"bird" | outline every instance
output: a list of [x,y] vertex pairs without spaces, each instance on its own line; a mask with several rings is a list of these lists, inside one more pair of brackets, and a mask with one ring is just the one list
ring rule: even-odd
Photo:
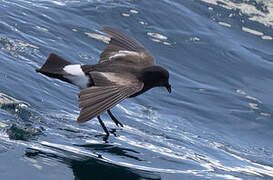
[[170,94],[171,92],[171,86],[169,83],[169,72],[164,68],[155,64],[155,60],[150,52],[146,50],[142,44],[136,40],[117,30],[111,27],[104,27],[103,32],[109,36],[110,40],[104,50],[100,55],[98,63],[89,65],[73,64],[61,57],[53,53],[49,54],[47,59],[40,69],[36,69],[36,72],[38,72],[49,77],[58,79],[74,85],[78,86],[80,90],[79,95],[79,103],[80,113],[77,122],[82,123],[87,122],[96,116],[107,137],[110,134],[100,116],[102,113],[107,112],[114,123],[118,126],[123,127],[123,124],[117,120],[110,110],[112,108],[125,99],[135,97],[155,87],[165,87]]

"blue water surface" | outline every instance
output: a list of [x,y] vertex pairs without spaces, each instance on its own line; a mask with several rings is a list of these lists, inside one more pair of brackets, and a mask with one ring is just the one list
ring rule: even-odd
[[[0,158],[0,179],[33,179],[42,180],[55,179],[62,180],[73,179],[78,180],[101,179],[166,179],[170,180],[191,179],[273,179],[273,57],[273,2],[268,0],[112,0],[1,0],[0,5]],[[113,112],[124,125],[123,129],[116,126],[107,115],[102,115],[106,125],[117,136],[111,135],[107,140],[96,118],[84,124],[78,124],[76,120],[79,114],[78,101],[78,89],[70,84],[46,77],[35,72],[45,61],[49,53],[55,53],[74,63],[87,64],[97,64],[101,52],[105,48],[108,38],[101,30],[106,26],[110,26],[127,34],[141,42],[153,55],[158,65],[163,66],[170,71],[170,82],[174,90],[169,95],[164,88],[155,88],[138,97],[126,100],[113,108]]]

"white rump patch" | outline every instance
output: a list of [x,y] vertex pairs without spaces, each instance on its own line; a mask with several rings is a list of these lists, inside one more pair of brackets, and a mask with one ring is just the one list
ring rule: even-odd
[[70,80],[73,84],[77,86],[81,89],[87,88],[87,85],[89,81],[89,77],[86,75],[85,74],[82,69],[80,64],[75,64],[77,65],[68,65],[63,68],[63,70],[69,75],[64,75],[64,77]]
[[83,72],[80,64],[76,64],[74,65],[68,65],[63,68],[63,70],[69,74],[77,76],[84,75],[85,75],[84,72]]
[[115,58],[127,56],[129,55],[130,56],[141,56],[141,54],[137,52],[133,51],[119,50],[121,51],[116,52],[118,53],[113,53],[113,55],[109,57],[110,59]]

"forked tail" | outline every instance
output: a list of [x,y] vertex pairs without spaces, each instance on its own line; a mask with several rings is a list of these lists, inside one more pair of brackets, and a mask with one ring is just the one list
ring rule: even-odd
[[73,84],[77,86],[81,89],[87,88],[90,84],[90,80],[89,76],[85,74],[80,64],[72,64],[64,59],[55,54],[50,54],[44,65],[39,69],[35,69],[37,70],[35,71],[43,74],[49,77],[55,78]]
[[36,73],[37,72],[41,73],[49,77],[56,78],[70,83],[72,82],[68,79],[64,77],[64,76],[68,74],[68,73],[64,71],[64,67],[68,65],[71,65],[71,63],[69,62],[57,55],[52,53],[52,54],[49,55],[45,63],[40,69],[36,69]]

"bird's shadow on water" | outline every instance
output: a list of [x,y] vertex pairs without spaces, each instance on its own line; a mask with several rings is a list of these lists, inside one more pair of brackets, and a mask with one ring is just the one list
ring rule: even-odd
[[139,154],[140,153],[136,151],[131,149],[126,148],[122,148],[109,144],[105,143],[107,144],[88,144],[76,145],[74,146],[82,147],[93,152],[93,151],[100,152],[110,153],[110,154],[122,157],[130,158],[134,160],[141,161],[142,161],[141,159],[133,155],[129,154],[129,152],[135,153]]
[[135,150],[123,149],[112,145],[104,144],[97,144],[93,145],[89,144],[85,144],[76,146],[82,147],[88,150],[96,151],[96,153],[86,154],[79,153],[73,152],[59,148],[46,146],[44,148],[48,148],[52,151],[45,151],[38,149],[27,148],[25,152],[26,157],[35,159],[39,158],[43,158],[56,160],[63,163],[67,165],[71,168],[74,175],[74,180],[87,180],[94,179],[98,180],[113,179],[128,179],[132,180],[145,179],[159,180],[161,178],[159,173],[145,170],[137,169],[130,167],[125,166],[118,164],[103,157],[99,152],[105,152],[112,153],[116,155],[124,156],[135,159],[141,161],[137,157],[131,156],[126,154],[126,151],[133,151]]

